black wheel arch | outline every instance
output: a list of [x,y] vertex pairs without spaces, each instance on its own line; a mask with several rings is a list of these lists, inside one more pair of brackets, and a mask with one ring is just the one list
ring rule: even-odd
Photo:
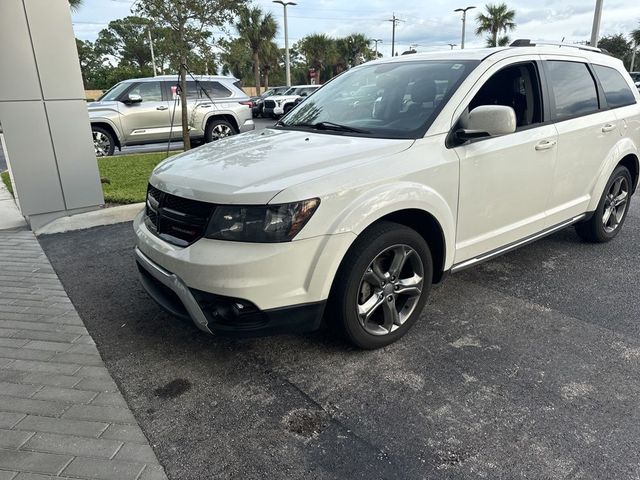
[[103,122],[97,121],[99,122],[91,122],[91,127],[98,127],[103,129],[109,132],[112,136],[114,140],[115,144],[115,145],[119,150],[123,149],[119,138],[113,127],[108,123],[107,122]]

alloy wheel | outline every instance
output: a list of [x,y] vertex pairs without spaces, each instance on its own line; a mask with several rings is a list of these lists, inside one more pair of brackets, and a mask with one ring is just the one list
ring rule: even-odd
[[360,282],[356,308],[360,324],[366,332],[372,335],[387,335],[401,327],[414,311],[422,293],[424,276],[424,268],[421,258],[413,248],[405,244],[399,244],[387,248],[378,254],[367,268]]
[[109,137],[103,133],[99,131],[93,131],[93,139],[96,158],[97,157],[107,156],[109,153],[111,145],[111,141]]
[[624,176],[620,176],[613,182],[605,199],[602,221],[605,232],[610,233],[614,232],[619,226],[623,219],[627,209],[629,194],[629,185],[627,180]]
[[222,138],[230,136],[232,133],[231,129],[228,125],[222,124],[217,124],[219,125],[215,125],[212,129],[212,140],[216,140]]

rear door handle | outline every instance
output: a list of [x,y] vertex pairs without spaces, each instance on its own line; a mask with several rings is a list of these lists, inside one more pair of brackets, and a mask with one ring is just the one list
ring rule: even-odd
[[547,150],[553,148],[558,143],[554,140],[544,140],[535,145],[535,149],[538,151]]
[[602,128],[602,132],[605,133],[612,131],[616,129],[616,125],[612,124],[605,124]]
[[168,110],[168,107],[166,106],[159,106],[155,109],[161,111]]

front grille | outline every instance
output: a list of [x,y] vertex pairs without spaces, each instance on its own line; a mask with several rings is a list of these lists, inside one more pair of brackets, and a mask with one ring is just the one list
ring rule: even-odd
[[169,243],[183,247],[190,245],[202,237],[206,231],[207,225],[215,206],[209,203],[183,198],[164,192],[149,184],[147,193],[146,212],[146,224],[151,231]]
[[272,109],[276,107],[276,102],[272,100],[265,100],[264,103],[264,108],[268,108]]

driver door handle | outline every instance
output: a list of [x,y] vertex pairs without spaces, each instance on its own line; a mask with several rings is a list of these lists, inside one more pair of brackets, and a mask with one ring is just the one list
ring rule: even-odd
[[159,106],[155,109],[161,111],[168,110],[168,107],[166,106]]
[[612,131],[616,129],[616,125],[612,124],[605,124],[602,128],[602,132],[605,133]]
[[546,150],[553,148],[558,143],[554,140],[544,140],[535,145],[535,150],[539,151]]

